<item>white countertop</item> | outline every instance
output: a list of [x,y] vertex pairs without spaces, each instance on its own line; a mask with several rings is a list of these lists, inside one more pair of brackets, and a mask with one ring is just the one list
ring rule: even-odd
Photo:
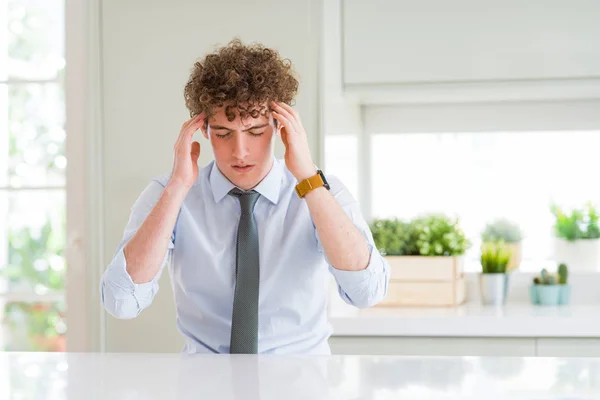
[[0,353],[0,398],[8,400],[96,400],[247,399],[251,400],[286,399],[436,399],[600,399],[600,359],[538,358],[427,357],[336,356],[326,357],[197,355],[169,354],[21,353]]
[[360,310],[353,307],[337,307],[330,315],[329,319],[333,326],[333,336],[396,336],[477,337],[600,337],[600,305],[536,306],[529,304],[508,304],[502,307],[483,306],[477,302],[456,307],[440,308],[373,308]]

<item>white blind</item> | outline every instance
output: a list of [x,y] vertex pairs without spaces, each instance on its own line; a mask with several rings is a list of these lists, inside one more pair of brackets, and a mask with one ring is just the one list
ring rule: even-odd
[[342,34],[344,81],[346,85],[437,82],[456,82],[584,78],[598,77],[600,73],[600,2],[596,0],[418,0],[343,0],[342,5],[343,25]]
[[364,110],[365,131],[369,133],[414,133],[425,132],[429,133],[446,132],[524,131],[595,130],[600,129],[600,100],[583,101],[482,103],[474,104],[439,104],[366,106]]

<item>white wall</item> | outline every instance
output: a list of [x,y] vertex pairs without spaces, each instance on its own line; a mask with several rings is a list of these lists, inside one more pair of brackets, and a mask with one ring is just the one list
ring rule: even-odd
[[341,4],[343,0],[323,0],[323,13],[322,58],[323,64],[322,81],[323,110],[324,114],[323,121],[324,132],[328,135],[358,135],[361,130],[361,123],[360,106],[356,97],[344,95],[342,77],[342,25]]
[[[102,193],[105,217],[104,246],[104,262],[108,263],[122,234],[131,206],[141,191],[153,176],[170,171],[172,163],[172,148],[182,123],[189,117],[183,101],[183,89],[194,61],[217,44],[224,45],[236,35],[244,41],[259,41],[276,48],[293,62],[300,76],[300,89],[296,107],[308,132],[313,158],[320,161],[318,80],[320,12],[317,1],[270,0],[225,2],[181,0],[171,1],[107,0],[102,3],[102,43],[103,169],[104,183]],[[176,331],[174,306],[168,274],[163,274],[160,291],[151,307],[134,320],[120,321],[106,315],[106,351],[180,351],[183,341]],[[202,138],[201,166],[212,160],[212,152],[207,141]],[[276,147],[277,156],[282,156],[282,144]]]
[[357,152],[362,132],[362,115],[358,97],[350,95],[344,93],[341,73],[342,67],[342,25],[341,6],[342,0],[323,0],[322,64],[321,85],[322,110],[323,116],[322,121],[323,143],[324,154],[328,154],[324,161],[324,168],[327,173],[337,176],[348,188],[351,193],[363,204],[365,199],[362,195],[365,191],[358,187],[359,159]]

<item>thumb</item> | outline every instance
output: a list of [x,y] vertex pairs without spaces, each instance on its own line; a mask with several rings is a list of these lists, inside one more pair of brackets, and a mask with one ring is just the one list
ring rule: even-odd
[[192,143],[191,151],[191,155],[192,161],[197,162],[200,154],[200,143],[196,141]]

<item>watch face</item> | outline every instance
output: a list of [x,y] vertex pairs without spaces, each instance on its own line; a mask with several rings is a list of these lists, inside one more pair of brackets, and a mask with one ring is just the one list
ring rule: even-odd
[[324,183],[324,187],[328,190],[330,190],[330,187],[322,171],[320,170],[317,171],[321,177]]

